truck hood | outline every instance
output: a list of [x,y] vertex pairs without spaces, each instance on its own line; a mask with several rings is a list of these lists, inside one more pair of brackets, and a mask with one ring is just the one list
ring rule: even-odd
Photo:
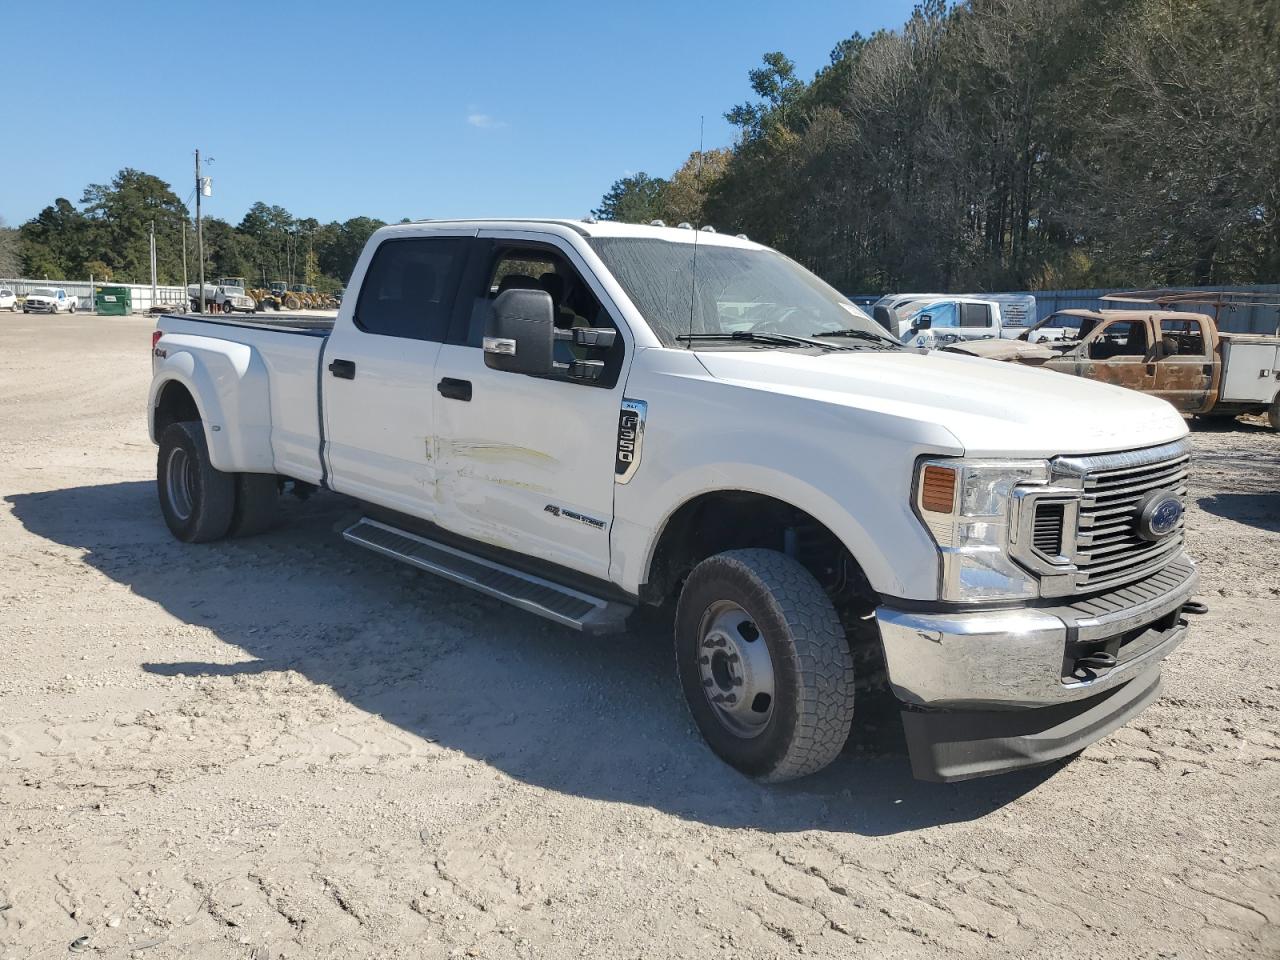
[[943,426],[968,456],[1053,456],[1061,454],[1099,453],[1157,445],[1181,437],[1189,431],[1183,418],[1168,402],[1141,393],[1052,371],[956,354],[907,351],[885,352],[866,350],[815,355],[783,350],[699,351],[698,357],[710,375],[746,388],[788,394],[928,425],[930,434]]

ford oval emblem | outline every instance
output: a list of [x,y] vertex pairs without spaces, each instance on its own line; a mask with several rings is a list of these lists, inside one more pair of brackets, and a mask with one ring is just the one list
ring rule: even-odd
[[1150,541],[1158,541],[1170,535],[1176,530],[1184,512],[1183,504],[1177,494],[1166,490],[1156,490],[1147,495],[1138,505],[1137,532],[1141,538]]

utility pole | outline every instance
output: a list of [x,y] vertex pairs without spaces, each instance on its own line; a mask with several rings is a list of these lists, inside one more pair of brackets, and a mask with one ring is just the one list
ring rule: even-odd
[[199,264],[199,288],[197,300],[197,312],[203,313],[205,302],[205,277],[204,270],[205,266],[202,233],[201,210],[201,198],[203,190],[203,180],[201,175],[200,156],[198,148],[195,152],[196,204],[196,227]]
[[154,223],[154,219],[150,223],[149,245],[150,250],[151,291],[152,293],[151,306],[156,306],[158,300],[157,283],[157,256]]
[[186,218],[186,212],[184,209],[181,227],[182,233],[182,288],[181,292],[184,299],[184,308],[182,312],[188,312],[185,308],[189,307],[189,297],[187,267],[186,230],[187,221]]

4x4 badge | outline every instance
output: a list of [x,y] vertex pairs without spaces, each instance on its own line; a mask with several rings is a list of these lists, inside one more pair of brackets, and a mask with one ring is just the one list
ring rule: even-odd
[[615,479],[617,483],[624,484],[628,483],[637,469],[640,463],[647,410],[647,401],[623,399],[621,406],[618,429],[615,468]]

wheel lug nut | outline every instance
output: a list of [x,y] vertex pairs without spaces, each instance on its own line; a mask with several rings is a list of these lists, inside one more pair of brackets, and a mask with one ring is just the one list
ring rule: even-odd
[[700,658],[699,664],[706,665],[710,663],[710,657],[705,655]]
[[730,663],[735,663],[739,662],[740,658],[738,654],[734,653],[728,655],[728,659]]
[[737,698],[736,694],[731,693],[724,696],[724,701],[730,704],[733,704],[737,702]]

